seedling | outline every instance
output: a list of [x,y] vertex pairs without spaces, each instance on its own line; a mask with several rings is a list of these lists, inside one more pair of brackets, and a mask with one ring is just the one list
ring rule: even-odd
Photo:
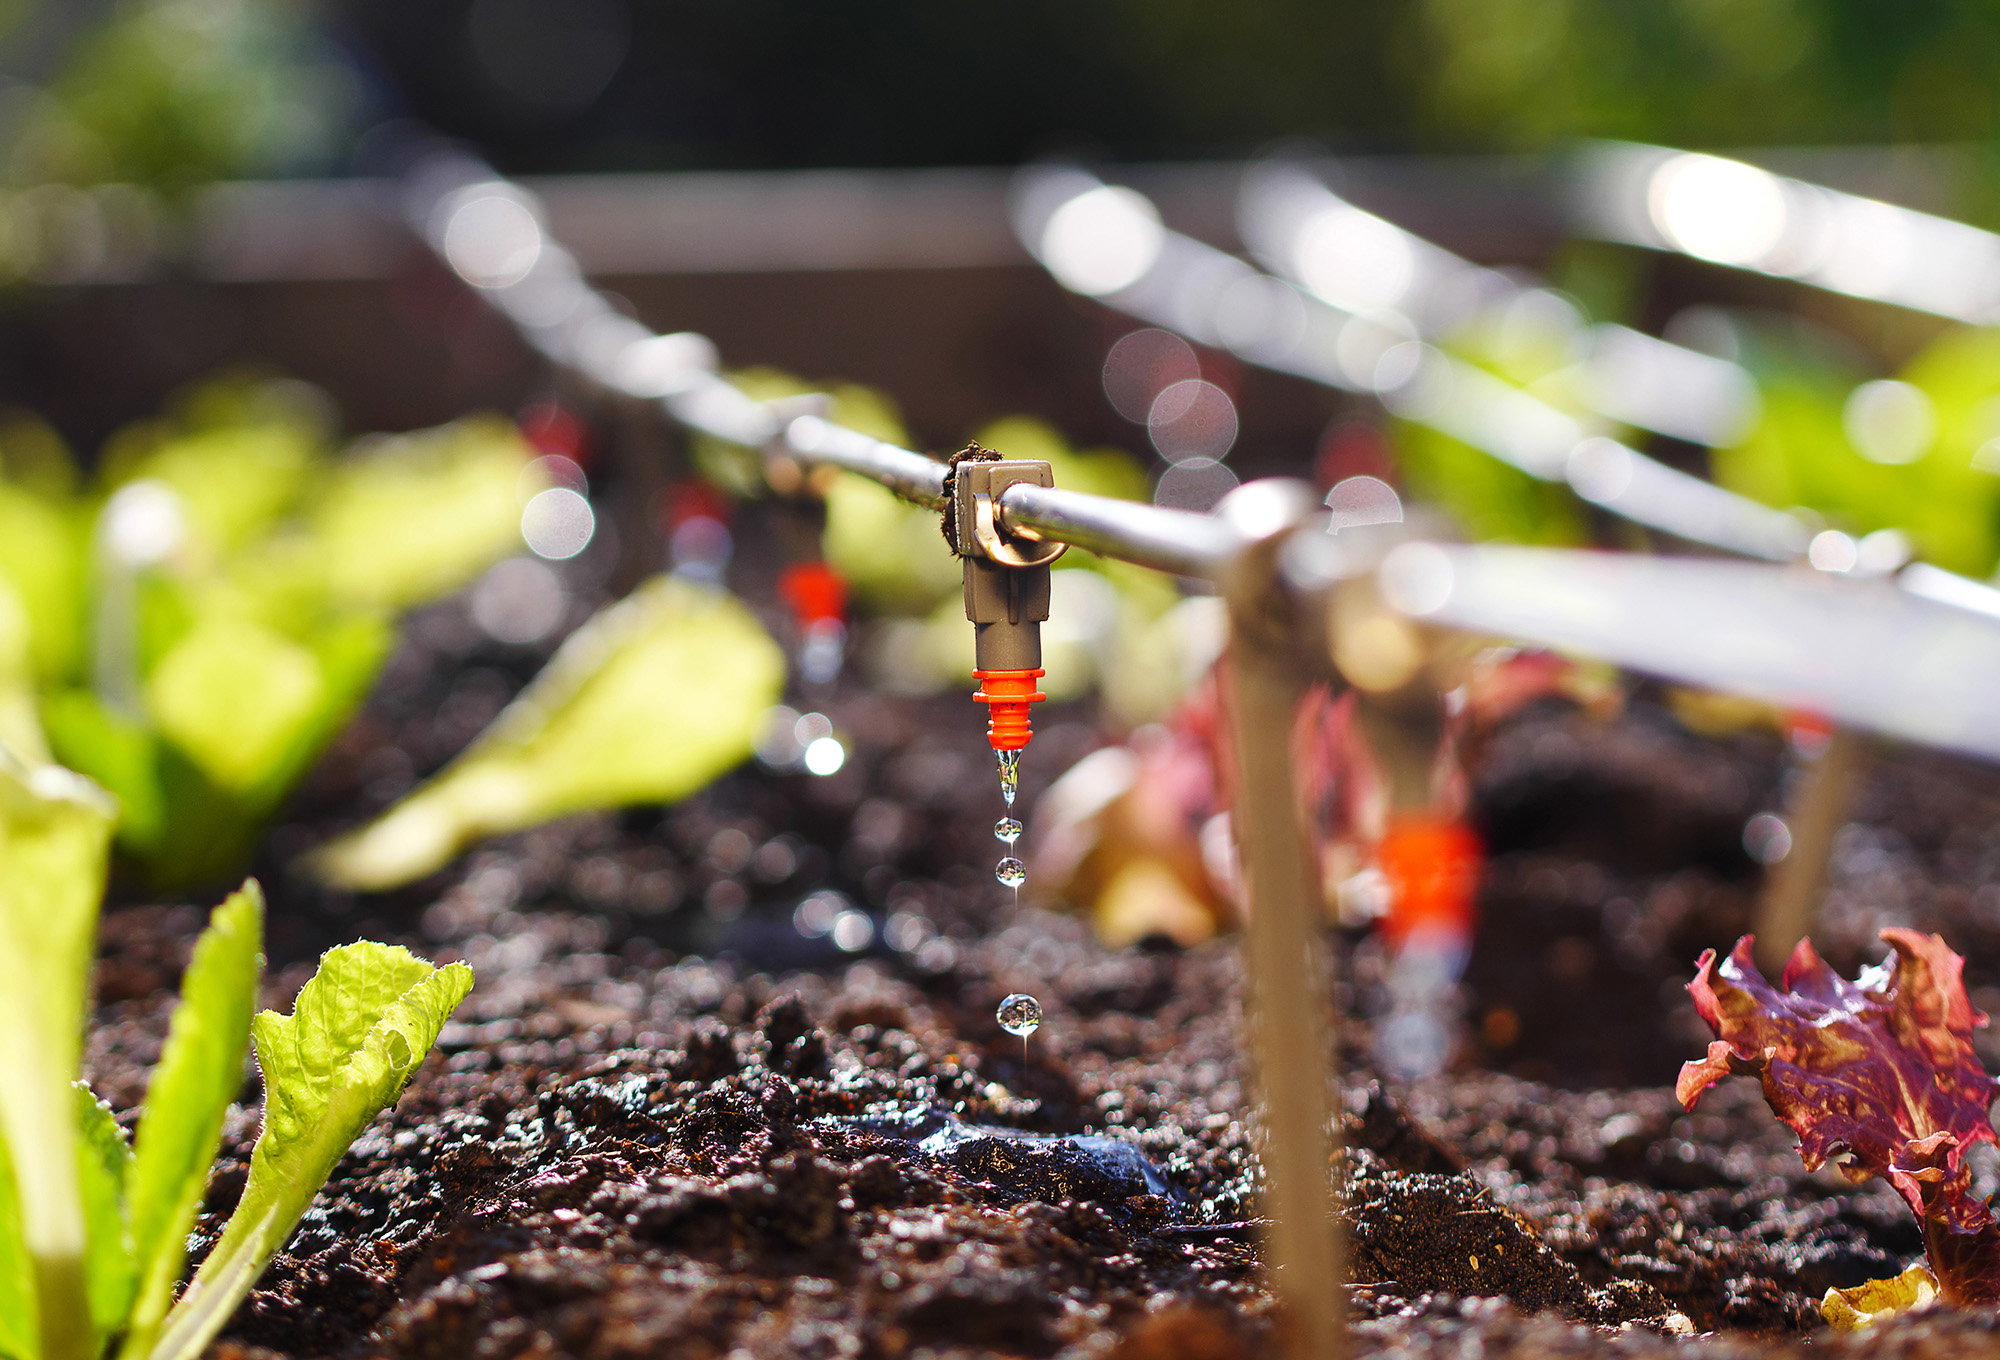
[[[464,963],[436,968],[399,948],[363,942],[328,951],[289,1015],[252,1014],[261,976],[262,893],[252,879],[216,910],[196,946],[133,1141],[77,1076],[97,914],[114,814],[110,799],[86,780],[56,766],[25,767],[0,749],[0,1356],[24,1360],[191,1360],[205,1349],[285,1241],[349,1144],[402,1091],[473,980]],[[178,1301],[174,1296],[229,1104],[243,1085],[243,1059],[253,1036],[264,1088],[264,1119],[242,1195],[218,1242]]]
[[[2000,1228],[1990,1207],[1973,1194],[1965,1153],[1979,1142],[1999,1142],[1987,1112],[1997,1089],[1973,1051],[1970,1035],[1989,1018],[1971,1006],[1961,979],[1963,960],[1937,936],[1892,927],[1880,933],[1895,955],[1849,982],[1833,972],[1805,940],[1794,951],[1778,988],[1771,987],[1752,960],[1753,937],[1744,937],[1720,964],[1713,950],[1704,953],[1689,989],[1698,1012],[1716,1034],[1705,1058],[1684,1064],[1675,1093],[1690,1110],[1707,1087],[1732,1074],[1756,1074],[1773,1112],[1799,1135],[1799,1154],[1810,1171],[1831,1160],[1855,1184],[1884,1176],[1921,1222],[1933,1285],[1912,1277],[1903,1288],[1904,1307],[1932,1287],[1944,1302],[1967,1305],[2000,1303]],[[1878,1310],[1883,1281],[1852,1291],[1830,1290],[1821,1307],[1831,1319]]]

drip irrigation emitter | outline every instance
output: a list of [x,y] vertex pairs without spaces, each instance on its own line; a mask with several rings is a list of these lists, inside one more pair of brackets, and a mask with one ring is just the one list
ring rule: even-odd
[[[1291,715],[1307,682],[1347,670],[1337,647],[1342,621],[1363,604],[1373,617],[1412,626],[1420,642],[1449,633],[1496,637],[1583,654],[1671,680],[1726,690],[1825,715],[1829,719],[2000,762],[2000,694],[1986,680],[2000,670],[2000,619],[1863,582],[1805,580],[1785,566],[1495,546],[1330,535],[1303,483],[1249,482],[1204,515],[1056,488],[1032,460],[944,463],[829,422],[806,401],[758,402],[713,371],[713,347],[653,333],[587,286],[572,257],[544,234],[534,198],[460,154],[419,163],[404,185],[411,225],[544,356],[598,390],[654,402],[667,420],[802,466],[844,468],[934,510],[969,495],[968,611],[978,628],[999,628],[983,669],[1018,674],[1014,686],[988,696],[1025,709],[1018,673],[1040,669],[1017,631],[1047,615],[1031,584],[975,583],[974,571],[1034,572],[1061,543],[1219,586],[1228,605],[1237,773],[1245,794],[1236,828],[1251,908],[1246,955],[1254,1010],[1253,1074],[1263,1098],[1267,1281],[1287,1311],[1287,1354],[1320,1360],[1342,1354],[1343,1267],[1327,1183],[1339,1127],[1329,1110],[1320,905],[1292,769]],[[1393,686],[1371,700],[1421,753],[1426,720],[1416,673],[1403,693]],[[1027,715],[1011,707],[989,715],[989,727],[1026,742]]]
[[[1382,785],[1383,823],[1374,830],[1374,864],[1390,887],[1390,906],[1377,931],[1387,951],[1386,1005],[1376,1021],[1377,1057],[1386,1073],[1404,1078],[1430,1075],[1442,1067],[1450,1052],[1456,988],[1471,954],[1475,894],[1483,854],[1478,838],[1464,823],[1453,728],[1444,694],[1453,662],[1467,660],[1461,640],[1421,626],[1391,606],[1372,574],[1352,576],[1332,592],[1324,620],[1331,667],[1354,693],[1354,715]],[[1409,535],[1405,525],[1385,524],[1341,531],[1336,541],[1351,564],[1377,560]]]

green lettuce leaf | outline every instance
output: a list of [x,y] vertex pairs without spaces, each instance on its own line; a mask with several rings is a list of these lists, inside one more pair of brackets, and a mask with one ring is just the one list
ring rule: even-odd
[[104,886],[106,857],[115,809],[109,797],[85,779],[53,765],[29,768],[0,748],[0,1136],[10,1150],[23,1240],[36,1277],[42,1360],[80,1360],[93,1352],[86,1266],[87,1232],[79,1157],[77,1101],[70,1087],[78,1070],[97,915]]
[[186,1237],[193,1224],[220,1141],[224,1115],[241,1085],[261,967],[260,950],[264,904],[259,883],[250,879],[215,912],[196,945],[161,1060],[150,1081],[137,1136],[128,1200],[138,1290],[121,1354],[137,1359],[150,1349],[169,1308],[184,1265]]
[[759,719],[779,699],[785,667],[781,651],[749,610],[725,594],[664,576],[649,581],[573,634],[519,698],[451,765],[376,821],[317,852],[315,866],[328,880],[376,891],[414,880],[437,869],[470,842],[588,809],[671,801],[693,793],[749,756]]
[[272,1255],[279,1250],[344,1152],[375,1115],[395,1101],[427,1053],[449,1015],[472,987],[473,972],[461,962],[437,968],[398,947],[362,942],[330,950],[297,997],[291,1017],[263,1011],[251,1023],[265,1090],[264,1120],[241,1199],[217,1244],[167,1319],[152,1360],[193,1360],[227,1320]]
[[270,528],[296,501],[318,454],[316,433],[283,421],[263,421],[176,434],[161,442],[141,458],[115,470],[113,480],[122,483],[143,478],[158,479],[181,498],[198,551],[216,558],[228,556]]
[[0,744],[10,748],[27,763],[39,763],[49,758],[46,741],[37,718],[31,660],[31,628],[26,609],[4,575],[0,575]]
[[270,629],[243,619],[217,618],[201,621],[163,659],[146,681],[146,706],[159,731],[178,746],[222,789],[239,790],[253,783],[288,751],[322,706],[325,688],[318,664],[310,651]]
[[42,497],[20,487],[0,481],[0,573],[16,593],[29,623],[29,649],[35,675],[45,681],[63,676],[75,669],[82,647],[85,538],[81,517],[65,504]]
[[310,553],[325,575],[333,597],[343,602],[401,610],[453,591],[520,546],[522,474],[534,455],[511,421],[496,417],[478,417],[417,434],[382,438],[329,473],[316,498],[308,524]]
[[125,716],[83,689],[58,692],[43,700],[42,721],[58,759],[107,787],[121,802],[118,845],[140,859],[153,883],[170,887],[203,883],[240,872],[258,827],[363,700],[394,638],[386,619],[361,614],[322,622],[303,643],[246,619],[217,618],[186,632],[148,681],[147,698],[159,727]]
[[86,1279],[92,1326],[99,1338],[114,1333],[121,1327],[131,1307],[135,1282],[130,1225],[124,1200],[132,1158],[131,1148],[111,1109],[99,1100],[85,1083],[78,1081],[73,1084],[79,1124],[79,1178],[87,1230]]

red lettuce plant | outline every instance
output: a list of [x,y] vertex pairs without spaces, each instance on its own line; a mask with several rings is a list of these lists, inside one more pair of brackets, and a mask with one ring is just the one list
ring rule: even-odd
[[1963,1154],[1977,1142],[2000,1142],[1987,1113],[1997,1088],[1973,1052],[1969,1035],[1989,1019],[1971,1006],[1962,981],[1963,960],[1937,936],[1894,927],[1880,932],[1895,956],[1850,982],[1836,975],[1803,940],[1786,966],[1780,991],[1753,965],[1748,935],[1718,964],[1714,950],[1704,952],[1689,990],[1700,1014],[1717,1036],[1704,1059],[1684,1064],[1675,1094],[1690,1110],[1706,1087],[1731,1074],[1757,1074],[1773,1112],[1799,1135],[1799,1153],[1809,1170],[1833,1158],[1843,1175],[1857,1184],[1884,1175],[1922,1222],[1930,1265],[1943,1300],[1960,1304],[2000,1303],[2000,1229],[1990,1205],[1974,1196]]

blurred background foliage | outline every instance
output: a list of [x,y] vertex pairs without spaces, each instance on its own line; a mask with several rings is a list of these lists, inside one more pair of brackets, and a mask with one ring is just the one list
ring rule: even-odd
[[23,416],[0,428],[0,741],[31,760],[51,757],[88,775],[120,799],[119,843],[154,883],[183,886],[237,870],[262,823],[365,697],[392,645],[397,612],[458,589],[520,545],[520,496],[538,485],[530,450],[509,420],[476,416],[436,430],[338,447],[326,395],[295,381],[229,374],[191,391],[165,415],[124,428],[99,454],[94,474],[85,477],[53,434]]
[[797,0],[61,0],[6,0],[0,7],[0,118],[13,182],[127,180],[175,190],[207,178],[320,170],[346,162],[365,127],[407,115],[477,142],[508,172],[1006,163],[1067,149],[1138,160],[1242,155],[1278,137],[1309,136],[1351,150],[1533,149],[1588,135],[1714,146],[1859,142],[1985,142],[1993,133],[2000,68],[2000,14],[1973,0],[1415,0],[1271,0],[1252,7],[1169,0],[1078,6],[1043,0],[939,6],[919,0],[862,0],[834,7]]
[[347,0],[335,10],[347,34],[395,74],[414,111],[510,151],[522,169],[704,165],[1011,163],[1083,137],[1117,158],[1239,155],[1274,137],[1312,135],[1342,146],[1396,148],[1534,148],[1584,134],[1699,144],[1982,139],[1991,134],[2000,50],[2000,16],[1970,0],[1361,0],[1341,5],[1282,0],[1247,7],[1173,0],[1077,6],[1038,0],[939,7],[916,0],[883,0],[830,7],[789,0],[632,4],[614,0],[495,0],[411,5],[395,0]]
[[216,179],[320,169],[341,163],[364,106],[362,65],[320,33],[316,11],[292,0],[7,0],[0,7],[1,134],[6,178],[14,184],[126,182],[177,193]]

